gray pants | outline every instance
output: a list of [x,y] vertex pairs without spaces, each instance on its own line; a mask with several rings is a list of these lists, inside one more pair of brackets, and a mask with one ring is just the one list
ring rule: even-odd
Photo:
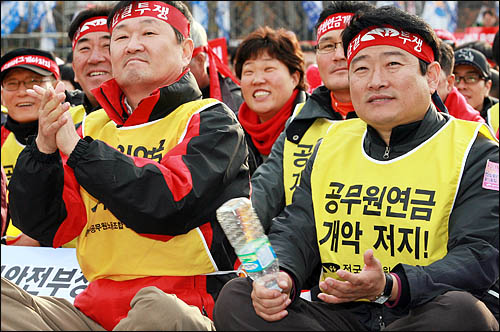
[[[86,331],[104,331],[105,329],[81,312],[65,299],[47,296],[33,296],[5,278],[1,278],[1,330],[20,331],[24,330],[37,331],[61,330]],[[213,323],[209,318],[202,315],[197,307],[189,305],[179,299],[174,295],[165,293],[156,287],[150,286],[139,290],[130,303],[131,309],[126,317],[115,326],[114,330],[153,330],[157,331],[178,330],[215,330]]]
[[[252,290],[252,284],[250,278],[237,278],[228,282],[221,291],[215,305],[214,312],[215,325],[218,330],[271,331],[302,331],[307,330],[330,331],[359,331],[376,330],[370,326],[372,321],[377,319],[371,310],[376,306],[381,306],[371,303],[353,302],[342,304],[330,304],[320,301],[314,301],[310,302],[300,298],[287,308],[288,315],[280,321],[268,322],[256,315],[250,295]],[[421,306],[417,307],[385,327],[384,331],[465,331],[498,330],[498,323],[485,304],[466,292],[450,291]]]

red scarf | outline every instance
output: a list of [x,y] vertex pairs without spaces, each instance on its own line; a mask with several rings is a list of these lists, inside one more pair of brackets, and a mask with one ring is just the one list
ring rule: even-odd
[[331,101],[332,109],[339,113],[344,117],[342,118],[346,118],[347,114],[354,111],[354,106],[353,108],[352,102],[343,103],[336,100],[334,96],[334,94],[331,90],[330,97],[331,95]]
[[250,136],[254,144],[261,154],[266,156],[270,154],[272,146],[279,135],[284,129],[286,121],[291,115],[293,106],[299,90],[295,89],[291,96],[279,112],[275,114],[272,118],[261,124],[257,113],[250,109],[244,101],[239,108],[238,118],[242,126]]
[[454,116],[455,118],[472,121],[481,122],[485,122],[480,113],[467,103],[467,101],[464,96],[460,93],[455,86],[452,91],[448,95],[444,103],[450,115]]

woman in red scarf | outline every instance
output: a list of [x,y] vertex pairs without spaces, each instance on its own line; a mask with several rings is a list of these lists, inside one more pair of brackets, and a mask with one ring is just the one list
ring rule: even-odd
[[274,30],[268,27],[260,27],[245,38],[238,48],[235,60],[235,72],[241,83],[241,90],[244,101],[240,107],[238,114],[238,118],[246,134],[247,142],[249,146],[249,164],[251,174],[269,155],[273,144],[283,130],[288,119],[293,113],[295,106],[299,103],[305,102],[307,96],[304,69],[304,58],[298,41],[294,33],[284,29]]

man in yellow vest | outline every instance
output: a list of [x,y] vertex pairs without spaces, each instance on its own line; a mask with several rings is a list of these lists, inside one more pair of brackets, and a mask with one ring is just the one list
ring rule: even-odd
[[355,2],[335,1],[328,5],[321,13],[316,26],[317,34],[316,57],[319,72],[324,85],[317,88],[312,94],[306,103],[299,104],[283,131],[274,144],[268,159],[252,174],[252,203],[266,232],[269,230],[272,218],[278,215],[286,205],[290,204],[293,193],[300,181],[300,174],[312,152],[314,145],[318,139],[322,137],[332,121],[356,117],[352,107],[349,90],[346,60],[341,42],[341,33],[354,13],[373,7],[365,2]]
[[106,81],[112,78],[110,56],[109,52],[110,38],[110,34],[106,23],[111,7],[97,6],[82,11],[73,19],[68,30],[68,35],[72,48],[72,60],[71,65],[75,75],[75,80],[80,86],[83,91],[81,103],[71,110],[73,119],[76,124],[80,123],[85,115],[101,108],[91,91],[99,86]]
[[[221,291],[215,309],[215,325],[218,330],[414,330],[498,330],[498,292],[490,291],[499,277],[499,256],[498,143],[486,124],[457,119],[437,111],[431,99],[439,82],[438,41],[432,27],[420,18],[393,7],[386,6],[371,10],[353,18],[341,37],[346,50],[351,98],[359,119],[334,122],[323,139],[319,141],[303,172],[299,187],[295,190],[292,203],[272,223],[269,238],[281,265],[277,280],[282,292],[246,278],[231,280]],[[319,280],[319,301],[306,301],[296,294]]]
[[[189,29],[193,18],[186,4],[178,1],[121,1],[115,5],[107,20],[111,36],[110,54],[114,78],[105,82],[92,92],[103,109],[90,113],[82,122],[83,139],[69,123],[60,83],[55,89],[36,88],[31,94],[42,99],[38,134],[21,153],[9,186],[12,215],[16,225],[30,236],[57,247],[77,237],[76,253],[83,274],[89,282],[88,287],[76,296],[74,305],[55,298],[48,299],[31,295],[2,278],[2,330],[52,329],[63,330],[212,330],[213,326],[211,319],[215,300],[224,283],[236,276],[236,256],[215,217],[215,210],[227,200],[236,197],[249,197],[249,177],[244,133],[233,112],[221,102],[214,99],[204,99],[188,67],[194,49]],[[58,150],[69,158],[62,163]]]
[[[39,100],[28,95],[27,90],[32,89],[35,84],[44,87],[55,86],[60,77],[60,72],[54,57],[51,53],[42,50],[26,48],[19,48],[6,53],[1,59],[1,66],[0,81],[2,85],[2,109],[5,105],[7,117],[1,128],[1,161],[7,177],[7,184],[10,179],[19,154],[25,146],[29,135],[35,135],[38,128],[38,109],[40,105]],[[6,234],[2,234],[2,243],[11,245],[40,246],[39,242],[31,238],[12,225],[8,217]]]

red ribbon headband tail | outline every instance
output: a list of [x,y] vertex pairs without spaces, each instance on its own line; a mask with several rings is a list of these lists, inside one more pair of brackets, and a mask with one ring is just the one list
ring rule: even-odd
[[226,77],[230,77],[239,87],[240,83],[239,80],[234,76],[230,69],[227,65],[223,63],[210,46],[205,45],[196,48],[193,53],[193,57],[201,52],[205,52],[207,54],[209,63],[210,90],[210,97],[214,98],[222,102],[222,97],[220,87],[220,85],[217,72],[219,72]]

